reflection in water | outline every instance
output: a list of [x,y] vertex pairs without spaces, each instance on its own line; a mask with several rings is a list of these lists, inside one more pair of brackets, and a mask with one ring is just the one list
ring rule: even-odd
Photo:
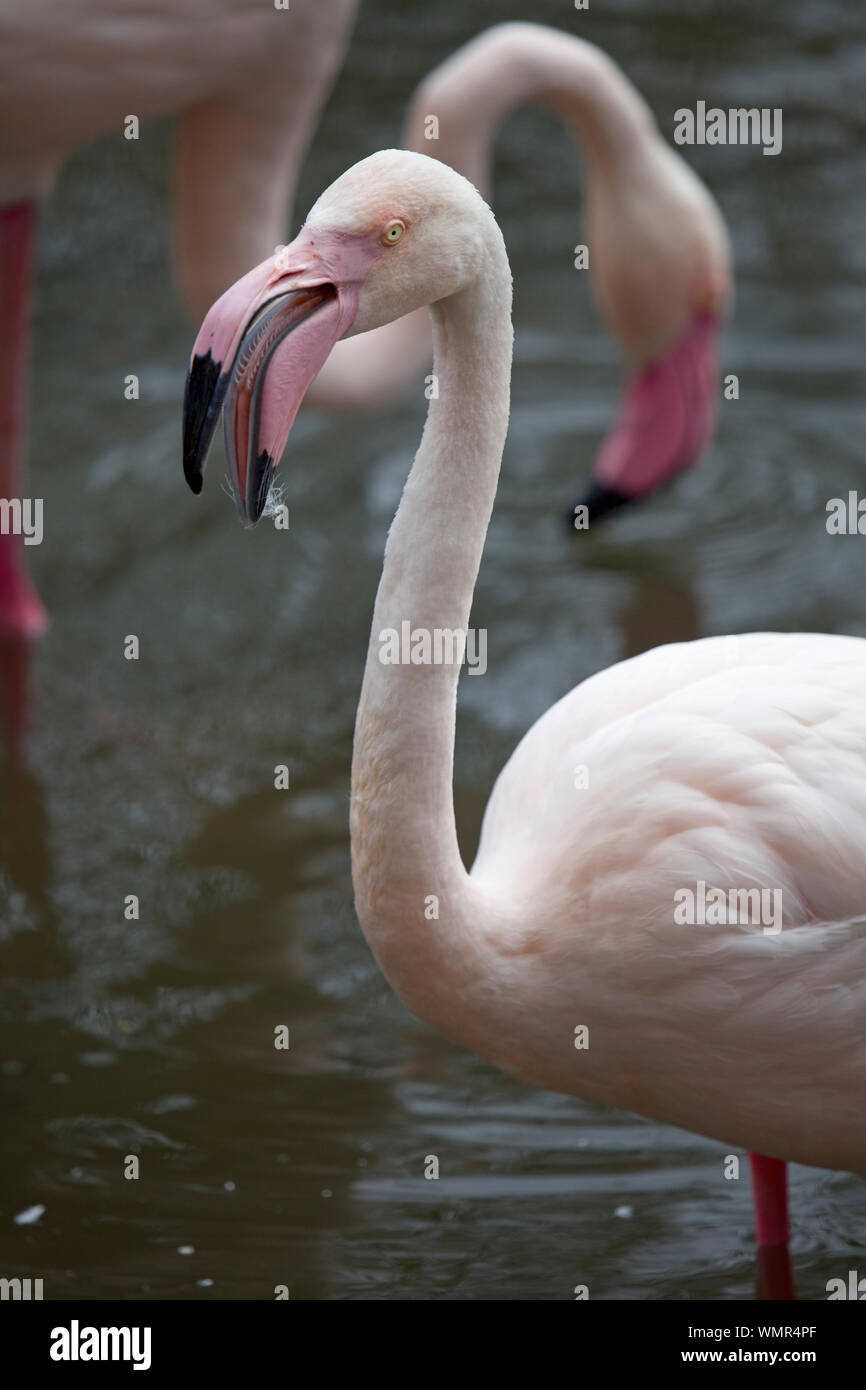
[[618,624],[622,641],[621,660],[665,644],[692,641],[706,634],[692,577],[681,573],[681,566],[676,556],[665,555],[654,557],[642,566],[633,548],[626,557],[612,543],[601,552],[585,544],[583,549],[578,541],[573,559],[575,569],[584,568],[594,562],[600,571],[634,570],[634,578],[618,616]]
[[624,655],[632,656],[660,645],[694,640],[702,635],[699,610],[694,594],[687,584],[666,578],[649,577],[621,615],[621,627],[625,646]]
[[0,867],[12,892],[23,896],[39,930],[40,951],[44,952],[47,938],[53,937],[56,921],[52,901],[53,869],[51,859],[45,794],[39,779],[25,767],[11,767],[5,769],[0,788]]
[[[599,1298],[751,1298],[754,1263],[747,1184],[722,1181],[721,1146],[615,1112],[519,1087],[409,1019],[383,983],[354,922],[348,854],[348,784],[354,714],[384,540],[423,420],[424,393],[365,425],[307,412],[283,470],[292,531],[243,533],[218,486],[194,503],[185,493],[178,460],[180,397],[191,336],[169,291],[167,136],[156,128],[131,156],[110,140],[74,159],[43,222],[34,362],[33,463],[45,497],[45,542],[31,553],[36,581],[55,619],[36,659],[31,772],[5,778],[0,799],[0,1071],[7,1117],[0,1159],[0,1275],[44,1278],[46,1297],[269,1298],[281,1282],[298,1298],[570,1298],[581,1281]],[[673,110],[711,92],[723,107],[754,92],[785,109],[785,152],[772,162],[735,149],[693,151],[734,230],[740,293],[722,368],[740,374],[741,400],[723,404],[719,441],[702,467],[644,507],[625,510],[590,539],[562,533],[561,505],[585,475],[619,396],[619,365],[571,268],[580,186],[567,137],[545,113],[519,113],[502,133],[496,201],[514,264],[518,331],[512,426],[472,620],[488,630],[488,674],[461,687],[454,786],[461,848],[470,860],[491,782],[527,726],[580,678],[659,642],[760,627],[864,632],[862,562],[856,544],[826,536],[824,500],[858,485],[862,469],[863,144],[836,73],[854,83],[862,66],[862,19],[840,0],[797,0],[786,7],[784,35],[761,31],[746,0],[710,12],[631,1],[580,21],[628,67],[669,130]],[[305,172],[299,210],[351,161],[393,140],[409,90],[424,71],[505,9],[495,0],[436,6],[423,23],[391,0],[366,0],[352,55]],[[866,1193],[856,1178],[799,1169],[793,1175],[794,1253],[801,1296],[814,1297],[860,1258]],[[13,1214],[39,1202],[46,1212],[33,1226],[14,1226]],[[140,376],[141,400],[123,401],[125,373]],[[291,791],[274,790],[274,767],[291,767]],[[122,659],[128,633],[140,636],[140,660]],[[559,8],[543,4],[533,18],[566,24]],[[122,1176],[129,1153],[142,1160],[137,1181]],[[439,1156],[440,1180],[423,1178],[428,1154]],[[274,1048],[277,1026],[290,1028],[291,1048]]]

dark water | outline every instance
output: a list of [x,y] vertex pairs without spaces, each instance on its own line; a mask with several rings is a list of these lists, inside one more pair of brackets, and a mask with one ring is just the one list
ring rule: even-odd
[[[630,1116],[521,1088],[432,1034],[406,1014],[381,981],[354,921],[348,866],[347,801],[352,724],[384,538],[424,417],[421,396],[364,425],[308,412],[299,422],[285,474],[293,531],[243,533],[219,484],[218,460],[197,503],[183,488],[178,457],[179,405],[191,333],[168,286],[168,128],[155,126],[137,146],[106,140],[71,161],[43,220],[36,316],[31,493],[45,498],[46,542],[30,556],[54,624],[39,653],[31,782],[4,786],[0,846],[3,1083],[9,1097],[0,1172],[0,1274],[43,1277],[46,1297],[267,1298],[283,1283],[295,1298],[568,1299],[579,1282],[596,1298],[751,1298],[753,1287],[749,1183],[722,1181],[720,1146]],[[489,674],[461,689],[455,784],[462,841],[469,859],[494,775],[528,724],[576,681],[625,654],[667,639],[764,627],[866,633],[863,548],[824,532],[825,499],[863,485],[864,199],[866,24],[846,0],[791,0],[785,5],[620,1],[577,17],[564,5],[536,4],[530,17],[571,26],[609,48],[643,89],[668,133],[677,107],[697,101],[784,107],[784,153],[771,160],[755,149],[696,149],[693,160],[720,200],[735,237],[739,302],[725,345],[725,368],[740,375],[741,400],[724,404],[719,438],[704,467],[659,501],[575,549],[559,520],[590,460],[616,400],[619,366],[570,263],[581,196],[576,158],[555,120],[541,112],[516,114],[498,144],[497,206],[516,270],[518,335],[513,424],[472,621],[489,631]],[[399,0],[367,0],[348,62],[305,169],[297,212],[354,159],[394,140],[414,82],[469,35],[521,10],[492,0],[407,7]],[[866,1262],[866,1187],[854,1178],[799,1169],[793,1172],[794,1252],[802,1297],[823,1298],[826,1280]],[[291,766],[292,791],[273,790],[274,764]],[[126,373],[140,374],[141,401],[122,399]],[[15,1226],[14,1214],[44,1204],[38,1224]],[[126,634],[140,636],[141,660],[122,659]],[[122,1176],[128,1153],[141,1155],[138,1182]],[[124,920],[126,895],[140,896],[140,921]],[[291,1050],[274,1050],[277,1025],[291,1028]],[[424,1181],[424,1159],[439,1156],[440,1181]]]

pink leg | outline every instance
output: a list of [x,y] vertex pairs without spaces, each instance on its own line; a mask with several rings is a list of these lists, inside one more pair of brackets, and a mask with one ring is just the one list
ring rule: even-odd
[[[22,498],[32,251],[35,238],[36,210],[32,203],[0,208],[0,499]],[[0,724],[7,753],[16,760],[20,759],[27,720],[30,649],[33,641],[44,632],[47,622],[45,611],[25,572],[22,536],[0,533]]]
[[758,1298],[772,1300],[791,1300],[795,1298],[793,1275],[788,1247],[789,1233],[786,1165],[783,1161],[751,1153],[750,1160],[752,1178],[758,1265]]

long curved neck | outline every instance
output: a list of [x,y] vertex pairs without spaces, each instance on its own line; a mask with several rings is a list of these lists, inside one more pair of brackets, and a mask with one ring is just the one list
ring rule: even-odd
[[[580,149],[597,178],[620,169],[659,134],[649,107],[619,67],[595,45],[554,30],[530,24],[503,25],[468,44],[427,78],[414,98],[405,129],[407,147],[429,153],[458,169],[486,195],[489,190],[489,156],[498,126],[511,111],[529,102],[539,102],[556,109],[574,132]],[[430,139],[427,123],[432,114],[440,121],[436,140]]]
[[356,906],[361,924],[387,979],[419,1015],[436,1022],[442,999],[473,975],[469,879],[460,857],[456,835],[452,789],[456,696],[460,667],[457,661],[407,663],[408,649],[397,652],[387,634],[413,633],[417,656],[428,639],[435,658],[435,631],[465,631],[495,493],[508,421],[512,338],[510,273],[501,238],[496,231],[481,275],[469,288],[433,306],[435,398],[431,402],[421,443],[388,537],[356,723],[352,776],[352,848]]

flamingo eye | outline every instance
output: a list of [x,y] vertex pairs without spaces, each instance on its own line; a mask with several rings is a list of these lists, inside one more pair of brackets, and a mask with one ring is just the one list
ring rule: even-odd
[[405,226],[400,220],[395,220],[386,227],[381,239],[384,245],[392,245],[399,241],[405,230]]

